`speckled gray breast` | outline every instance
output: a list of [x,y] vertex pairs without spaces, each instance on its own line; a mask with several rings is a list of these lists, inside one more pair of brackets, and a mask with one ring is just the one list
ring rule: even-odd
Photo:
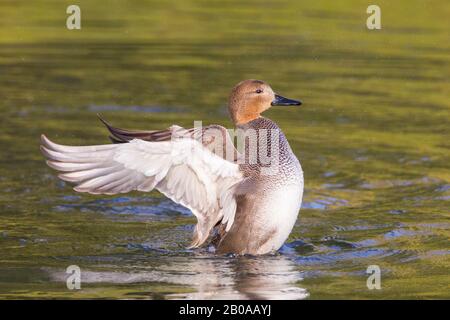
[[303,181],[303,172],[299,162],[292,150],[285,136],[276,123],[264,117],[261,117],[238,127],[242,131],[238,134],[245,135],[245,143],[242,144],[246,147],[242,152],[243,159],[241,160],[240,169],[246,177],[261,182],[263,179],[266,183],[262,185],[270,188]]

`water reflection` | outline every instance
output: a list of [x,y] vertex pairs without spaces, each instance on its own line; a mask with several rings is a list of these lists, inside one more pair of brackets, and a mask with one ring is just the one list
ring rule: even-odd
[[[123,264],[114,268],[118,271],[111,271],[112,267],[103,265],[104,270],[90,270],[82,269],[81,281],[84,288],[88,288],[90,284],[132,284],[137,283],[150,285],[155,283],[180,285],[188,289],[189,293],[171,293],[163,296],[167,299],[303,299],[309,296],[306,290],[297,286],[296,283],[302,279],[301,274],[296,267],[295,263],[288,257],[281,255],[277,255],[261,257],[217,257],[207,254],[196,256],[185,257],[175,256],[162,258],[158,256],[158,261],[152,261],[150,265]],[[68,275],[61,271],[49,270],[52,281],[65,282]],[[149,291],[147,297],[151,296],[153,292]]]

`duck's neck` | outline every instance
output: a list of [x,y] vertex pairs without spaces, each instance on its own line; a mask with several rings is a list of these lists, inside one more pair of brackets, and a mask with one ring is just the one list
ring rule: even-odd
[[261,118],[260,114],[251,113],[253,114],[236,115],[238,116],[234,118],[236,119],[233,119],[236,126],[241,126],[246,124],[254,120]]
[[241,123],[237,123],[235,124],[236,128],[245,129],[257,127],[256,128],[260,125],[260,123],[264,122],[267,118],[263,117],[264,116],[260,116],[247,122]]
[[233,122],[237,125],[242,125],[259,118],[261,113],[264,109],[260,105],[256,103],[245,103],[245,105],[239,104],[239,102],[232,101],[229,106],[230,113],[232,117]]

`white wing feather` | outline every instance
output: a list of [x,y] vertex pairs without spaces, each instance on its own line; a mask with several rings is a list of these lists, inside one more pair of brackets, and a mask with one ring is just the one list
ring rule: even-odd
[[93,146],[64,146],[52,142],[43,135],[41,139],[42,143],[41,150],[48,159],[47,164],[51,167],[62,172],[59,177],[63,180],[77,184],[73,190],[95,194],[112,194],[125,193],[134,190],[148,192],[155,188],[174,201],[190,209],[197,218],[198,222],[194,234],[192,247],[199,246],[205,242],[214,226],[221,220],[226,224],[227,232],[233,223],[236,209],[236,201],[234,195],[234,187],[243,179],[237,164],[227,161],[211,152],[195,139],[175,139],[170,141],[150,142],[136,139],[124,144],[117,144]]

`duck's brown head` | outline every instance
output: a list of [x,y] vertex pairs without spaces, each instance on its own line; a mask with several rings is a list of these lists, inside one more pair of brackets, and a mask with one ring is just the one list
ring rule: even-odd
[[274,93],[270,86],[265,81],[250,79],[249,80],[245,80],[239,83],[233,88],[229,98],[229,102],[228,106],[230,115],[233,121],[237,125],[247,123],[255,119],[259,118],[261,113],[273,106],[280,105],[284,106],[301,105],[300,101],[288,99]]

